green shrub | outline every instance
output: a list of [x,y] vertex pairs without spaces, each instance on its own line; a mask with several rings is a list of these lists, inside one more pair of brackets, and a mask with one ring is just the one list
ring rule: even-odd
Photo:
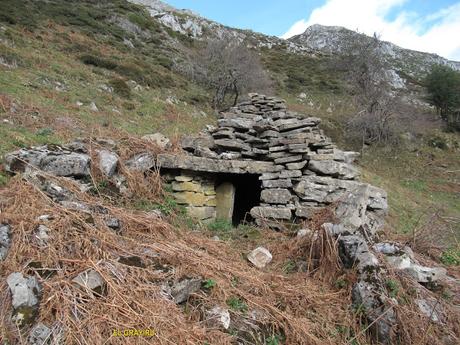
[[118,95],[125,98],[130,98],[132,94],[131,93],[130,87],[128,85],[123,79],[119,78],[114,78],[109,81],[109,85],[113,88],[114,92]]
[[428,140],[428,145],[432,147],[437,148],[444,150],[448,149],[447,139],[437,136],[434,136]]
[[229,307],[234,311],[240,312],[244,313],[247,312],[248,308],[247,304],[241,299],[237,297],[233,296],[233,297],[228,298],[226,302]]
[[203,283],[203,287],[206,289],[210,289],[214,288],[217,284],[215,280],[210,278],[210,279],[205,280]]
[[231,222],[227,220],[223,219],[216,219],[216,220],[208,224],[208,229],[214,232],[230,232],[232,229],[233,231],[233,226]]
[[446,265],[451,266],[456,266],[460,265],[460,248],[450,248],[442,253],[440,259],[441,262]]
[[115,70],[118,66],[118,64],[110,60],[105,59],[100,57],[88,54],[87,54],[80,56],[80,59],[84,64],[102,68],[110,70]]

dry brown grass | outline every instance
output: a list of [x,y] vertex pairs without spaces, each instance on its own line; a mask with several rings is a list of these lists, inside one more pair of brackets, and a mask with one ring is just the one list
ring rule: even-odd
[[[318,213],[307,226],[314,231],[315,236],[298,239],[285,234],[263,231],[261,242],[267,241],[275,258],[274,264],[263,270],[254,269],[244,258],[248,248],[243,244],[214,241],[205,233],[176,228],[167,220],[157,218],[148,213],[120,207],[118,200],[80,192],[77,186],[69,179],[50,177],[76,194],[79,200],[93,206],[102,206],[112,215],[120,219],[123,225],[123,234],[116,234],[106,227],[103,214],[94,213],[91,218],[84,214],[68,210],[53,202],[34,186],[18,177],[13,178],[7,188],[0,191],[0,222],[8,222],[13,227],[13,243],[6,261],[0,263],[2,278],[15,271],[39,277],[43,286],[39,315],[39,320],[63,332],[63,344],[146,344],[154,342],[161,344],[232,344],[237,340],[249,344],[259,344],[274,334],[284,335],[286,344],[350,344],[352,340],[359,344],[369,344],[369,339],[357,321],[358,317],[351,308],[351,286],[355,279],[353,271],[344,272],[340,269],[335,241],[322,230],[320,225],[327,221],[333,221],[331,209]],[[161,287],[187,277],[198,277],[215,280],[216,286],[209,290],[204,289],[193,295],[185,306],[179,306],[164,297]],[[231,310],[232,323],[241,328],[233,336],[221,330],[207,327],[204,312],[217,305],[226,307],[226,301],[235,296],[247,305],[249,312]],[[11,321],[11,297],[4,278],[0,284],[0,300],[4,307],[0,311],[0,338],[19,344],[25,343],[26,330],[20,331]],[[161,201],[162,190],[159,175],[154,173],[146,177],[135,174],[127,175],[129,187],[139,196]],[[107,290],[101,295],[88,294],[72,285],[71,281],[77,274],[92,267],[103,276]],[[432,333],[423,339],[418,337],[427,321],[419,315],[420,321],[410,323],[414,330],[404,328],[403,338],[407,344],[432,344],[433,337],[439,335],[440,326],[430,325]],[[53,219],[45,224],[50,230],[51,239],[47,248],[40,248],[34,239],[34,232],[39,223],[37,217],[44,214],[52,215]],[[157,334],[154,340],[147,338],[115,338],[111,336],[113,329],[155,329]],[[125,158],[139,151],[159,152],[151,145],[126,138],[119,148],[120,155]],[[287,258],[304,259],[311,264],[306,272],[285,273],[278,264]],[[118,261],[119,256],[139,256],[146,267],[127,266]],[[247,330],[252,310],[263,316],[254,326],[257,331]],[[398,315],[402,320],[414,314],[415,307],[409,303]],[[51,277],[40,278],[43,268],[55,272]],[[102,178],[95,167],[91,176],[96,183]],[[91,141],[90,146],[93,155],[98,148],[97,143]],[[338,279],[348,282],[345,287],[336,287]],[[252,338],[254,333],[259,333],[263,341]]]

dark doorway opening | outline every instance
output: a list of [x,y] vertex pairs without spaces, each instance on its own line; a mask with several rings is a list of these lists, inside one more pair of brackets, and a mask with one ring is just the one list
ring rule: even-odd
[[249,174],[218,174],[216,181],[216,188],[223,183],[231,183],[235,189],[233,209],[232,220],[233,225],[236,226],[244,221],[253,221],[253,219],[250,215],[249,211],[254,207],[260,205],[261,183],[259,176],[261,175]]

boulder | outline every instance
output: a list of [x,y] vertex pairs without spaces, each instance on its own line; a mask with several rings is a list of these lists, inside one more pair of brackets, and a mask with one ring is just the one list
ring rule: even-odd
[[89,176],[90,172],[90,159],[89,155],[82,153],[71,152],[63,149],[62,147],[55,147],[49,148],[45,146],[29,148],[27,149],[22,149],[6,155],[5,160],[5,170],[12,172],[25,172],[31,166],[57,176],[78,177],[82,177]]
[[201,289],[202,280],[198,278],[193,278],[191,279],[184,279],[172,286],[170,294],[173,298],[175,303],[180,304],[188,300],[189,296],[194,293]]
[[118,165],[119,159],[118,155],[110,151],[106,150],[102,150],[98,152],[99,160],[99,166],[102,172],[105,176],[109,178],[113,176],[114,175]]
[[272,256],[271,254],[266,248],[262,247],[258,247],[249,253],[247,257],[248,261],[250,261],[255,267],[259,268],[263,268],[269,263],[272,261]]
[[9,224],[0,224],[0,261],[1,261],[5,260],[11,245],[11,228]]
[[57,176],[78,177],[84,177],[90,175],[90,159],[89,155],[78,153],[70,152],[72,153],[55,155],[51,154],[44,157],[40,163],[40,169],[44,171],[52,174]]
[[170,147],[171,145],[170,139],[164,135],[160,133],[153,133],[155,134],[150,134],[144,135],[141,139],[152,143],[162,149],[166,149]]
[[210,310],[206,312],[206,322],[208,326],[208,327],[215,328],[221,328],[227,330],[230,326],[231,317],[228,309],[220,307],[221,306],[215,306]]

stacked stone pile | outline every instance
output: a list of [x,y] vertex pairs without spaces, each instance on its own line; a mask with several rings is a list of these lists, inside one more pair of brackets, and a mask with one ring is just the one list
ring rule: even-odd
[[[251,210],[251,214],[255,219],[268,218],[278,220],[290,220],[294,217],[299,218],[309,218],[314,210],[337,200],[345,190],[354,189],[360,184],[354,180],[359,176],[358,170],[351,165],[357,154],[353,152],[345,152],[338,149],[319,127],[320,119],[315,117],[309,117],[287,110],[284,100],[251,93],[249,99],[220,114],[217,127],[210,128],[194,141],[187,138],[184,142],[183,148],[197,156],[225,160],[242,160],[265,161],[273,163],[273,168],[262,173],[260,177],[262,183],[261,202],[259,206]],[[383,190],[380,197],[385,198]]]

